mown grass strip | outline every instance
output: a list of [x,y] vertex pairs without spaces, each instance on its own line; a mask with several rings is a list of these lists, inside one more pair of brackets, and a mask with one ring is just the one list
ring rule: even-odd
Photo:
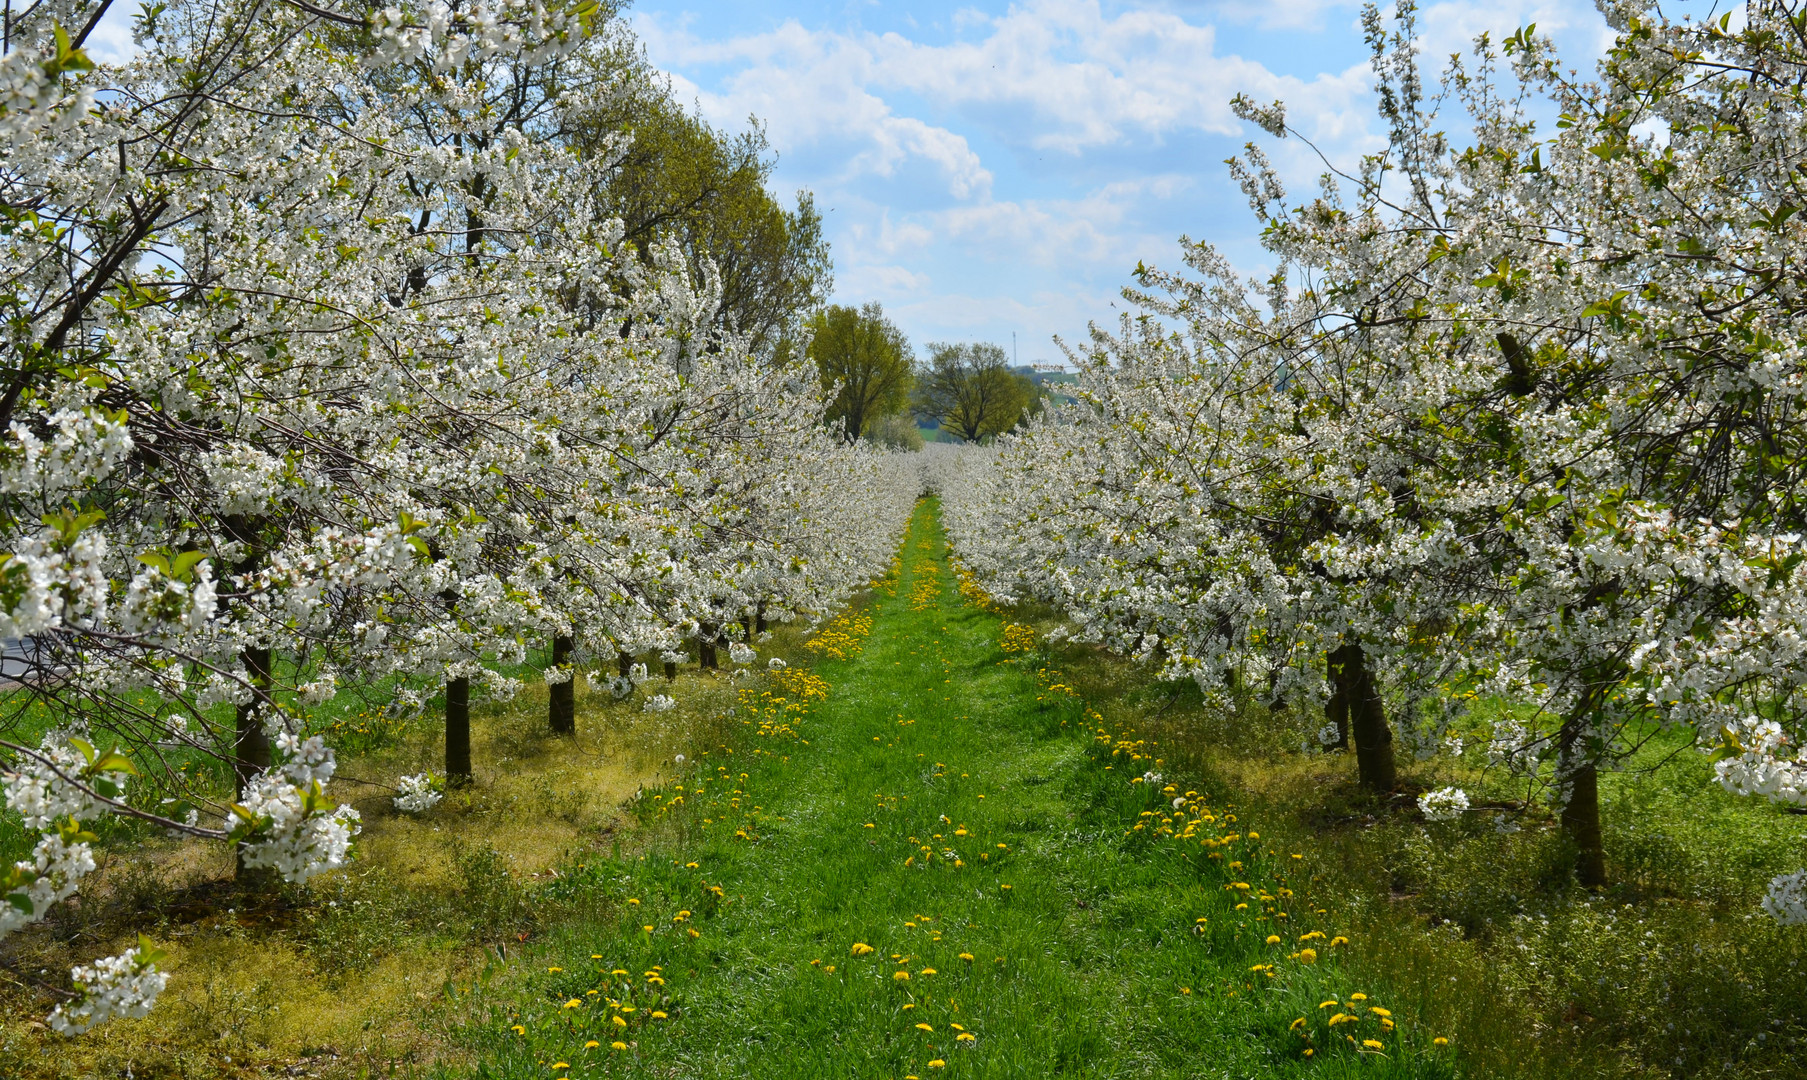
[[1264,847],[1256,827],[1162,776],[1158,754],[1130,732],[1111,731],[1016,639],[1004,653],[1000,619],[959,599],[932,504],[923,505],[904,542],[902,578],[873,597],[871,629],[858,656],[817,666],[829,695],[795,723],[749,725],[746,743],[701,757],[682,786],[657,795],[678,827],[672,840],[638,857],[589,862],[566,877],[567,895],[587,898],[597,918],[563,927],[536,953],[533,972],[478,995],[490,1008],[466,1031],[486,1076],[857,1077],[1451,1075],[1450,1050],[1387,1009],[1380,988],[1341,985],[1333,910],[1310,896],[1304,862]]

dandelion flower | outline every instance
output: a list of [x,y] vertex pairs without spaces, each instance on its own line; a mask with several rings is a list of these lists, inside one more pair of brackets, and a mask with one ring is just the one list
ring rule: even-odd
[[917,1023],[915,1026],[916,1029],[927,1032],[931,1032],[934,1030],[932,1026],[926,1023]]
[[1322,1002],[1318,1007],[1320,1010],[1329,1007],[1337,1006],[1339,1002],[1333,999]]
[[597,1040],[591,1040],[585,1043],[584,1048],[585,1050],[597,1048],[601,1045]]
[[927,1063],[929,1068],[941,1068],[945,1067],[946,1063],[943,1059],[933,1059]]
[[626,1043],[621,1041],[615,1041],[611,1043],[611,1049],[618,1051],[625,1051],[627,1047]]
[[1316,950],[1309,948],[1301,949],[1297,955],[1301,962],[1308,964],[1312,964],[1316,962],[1317,956]]
[[653,1011],[650,1015],[650,1019],[662,1020],[668,1018],[666,1013],[663,1011]]
[[911,977],[909,971],[896,971],[893,976],[894,981],[908,981]]
[[620,1015],[613,1015],[610,1022],[615,1026],[622,1028],[626,1028],[628,1024],[625,1018]]
[[1353,1003],[1358,1003],[1367,1000],[1368,996],[1364,993],[1357,992],[1350,995],[1350,1001]]
[[1289,1031],[1297,1030],[1306,1025],[1306,1018],[1302,1017],[1299,1017],[1289,1025]]
[[1433,1046],[1442,1047],[1447,1046],[1449,1042],[1448,1038],[1439,1036],[1432,1039]]
[[1275,945],[1280,944],[1282,939],[1277,935],[1269,935],[1266,939],[1266,944],[1270,945]]
[[1384,1044],[1378,1040],[1372,1039],[1366,1039],[1362,1041],[1362,1046],[1375,1050],[1379,1050],[1384,1049]]
[[963,1032],[956,1036],[957,1042],[972,1042],[976,1041],[976,1036],[971,1033]]
[[937,974],[936,968],[926,967],[922,970],[921,974],[925,976],[931,976]]
[[568,1062],[559,1062],[553,1064],[550,1068],[557,1069],[567,1069],[571,1067]]
[[509,1029],[520,1035],[525,1035],[525,1029],[523,1025],[516,1024]]
[[975,958],[973,954],[965,952],[959,954],[959,959],[969,963],[973,962]]
[[855,942],[850,949],[851,956],[860,957],[868,955],[874,952],[874,948],[869,945],[862,942]]
[[581,999],[573,998],[566,1002],[563,1007],[567,1009],[579,1008],[583,1004]]

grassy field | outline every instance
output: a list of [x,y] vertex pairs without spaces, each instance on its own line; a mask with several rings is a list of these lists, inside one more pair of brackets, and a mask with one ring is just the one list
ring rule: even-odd
[[[1151,684],[1139,667],[1087,648],[1048,646],[1052,612],[998,611],[951,564],[930,502],[919,509],[894,571],[859,604],[808,638],[784,629],[763,651],[792,665],[739,681],[693,672],[679,679],[680,712],[653,716],[594,694],[583,699],[578,741],[545,735],[544,690],[479,715],[479,783],[419,820],[395,815],[372,787],[358,865],[267,897],[234,892],[223,852],[148,836],[113,836],[101,884],[80,909],[6,943],[12,983],[0,988],[0,1076],[43,1077],[822,1077],[1576,1077],[1802,1077],[1807,943],[1755,912],[1768,874],[1807,864],[1806,819],[1715,791],[1697,754],[1658,737],[1605,790],[1615,887],[1595,895],[1570,888],[1549,814],[1472,758],[1403,765],[1407,790],[1387,801],[1362,795],[1347,759],[1297,753],[1308,718],[1206,710],[1189,686]],[[30,977],[106,951],[139,926],[173,951],[175,979],[157,1012],[71,1044],[35,1025],[49,1003]],[[388,730],[353,711],[336,721],[349,775],[379,783],[437,762],[433,725]],[[1459,782],[1494,809],[1449,825],[1424,823],[1410,792]]]
[[1261,836],[1259,819],[1192,790],[1135,731],[1106,723],[1021,641],[1003,641],[1001,618],[960,601],[935,520],[925,508],[906,539],[897,585],[876,595],[859,656],[819,666],[827,697],[803,722],[700,756],[684,780],[653,794],[668,834],[641,850],[572,870],[561,886],[595,917],[564,924],[534,951],[524,974],[450,989],[463,1005],[482,1076],[880,1077],[1450,1075],[1453,1050],[1396,1004],[1386,979],[1357,979],[1341,963],[1349,928],[1341,912],[1312,886],[1313,866]]

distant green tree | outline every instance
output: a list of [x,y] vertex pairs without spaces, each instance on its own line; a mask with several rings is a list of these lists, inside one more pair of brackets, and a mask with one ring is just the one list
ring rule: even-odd
[[820,306],[832,285],[832,265],[820,215],[809,192],[799,192],[795,209],[787,209],[766,188],[774,162],[763,128],[753,119],[747,131],[732,137],[718,131],[676,102],[663,82],[635,62],[622,82],[629,87],[610,105],[586,114],[586,124],[571,138],[604,166],[596,174],[606,210],[623,221],[625,239],[645,256],[660,242],[675,238],[699,277],[707,263],[720,277],[722,292],[720,319],[744,333],[754,353],[770,355],[809,312]]
[[858,309],[834,304],[812,315],[806,325],[812,336],[806,354],[816,363],[825,391],[838,389],[828,411],[828,420],[843,422],[843,436],[849,443],[857,440],[883,417],[900,412],[908,405],[914,374],[914,355],[903,333],[885,317],[877,302],[870,302]]
[[1004,349],[991,343],[956,344],[930,343],[930,360],[918,377],[917,412],[938,418],[941,429],[969,443],[1004,433],[1018,424],[1039,402],[1039,391],[1032,379],[1009,370]]
[[905,411],[887,414],[870,423],[864,437],[872,443],[892,449],[911,451],[923,449],[925,441],[913,417]]

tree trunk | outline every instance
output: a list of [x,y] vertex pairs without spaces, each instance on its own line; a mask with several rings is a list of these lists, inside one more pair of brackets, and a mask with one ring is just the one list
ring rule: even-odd
[[1580,715],[1565,722],[1559,737],[1559,781],[1569,787],[1568,797],[1560,816],[1560,823],[1566,835],[1575,848],[1577,882],[1585,888],[1594,889],[1606,886],[1607,878],[1600,812],[1597,765],[1584,746],[1584,721]]
[[1348,703],[1349,699],[1345,682],[1334,651],[1326,654],[1326,668],[1332,691],[1326,703],[1325,710],[1327,722],[1335,725],[1337,732],[1336,741],[1329,745],[1331,749],[1346,751],[1349,747]]
[[[234,751],[235,788],[237,801],[244,802],[250,781],[272,765],[272,743],[264,727],[263,714],[268,706],[271,683],[271,650],[267,648],[250,648],[241,653],[241,660],[252,685],[253,695],[250,701],[237,706]],[[246,866],[242,845],[236,855],[236,878],[242,882],[259,873]]]
[[719,666],[716,651],[716,639],[717,629],[713,625],[704,624],[699,627],[698,646],[699,668],[706,670],[717,670]]
[[667,661],[664,664],[664,674],[668,682],[675,681],[678,666],[675,662]]
[[448,785],[455,787],[468,785],[473,777],[471,754],[469,700],[469,680],[466,676],[447,680],[445,689],[446,703],[446,768]]
[[573,642],[571,636],[557,635],[553,638],[552,662],[555,667],[567,669],[565,681],[552,684],[549,688],[549,724],[551,733],[561,735],[575,735],[574,691],[575,687],[575,674],[569,671]]
[[756,633],[764,633],[768,628],[767,620],[765,615],[766,607],[766,602],[762,600],[757,603],[755,611],[755,622],[754,626]]
[[742,622],[744,631],[744,638],[747,644],[751,645],[755,638],[756,633],[755,628],[755,620],[753,616],[749,614],[743,618]]
[[620,677],[627,678],[631,676],[634,659],[634,655],[624,652],[618,652],[618,668]]
[[1333,670],[1339,673],[1348,711],[1350,733],[1356,752],[1359,778],[1362,785],[1376,792],[1389,792],[1396,786],[1397,776],[1392,744],[1392,735],[1378,691],[1365,665],[1365,654],[1359,644],[1349,643],[1338,648],[1332,655]]

